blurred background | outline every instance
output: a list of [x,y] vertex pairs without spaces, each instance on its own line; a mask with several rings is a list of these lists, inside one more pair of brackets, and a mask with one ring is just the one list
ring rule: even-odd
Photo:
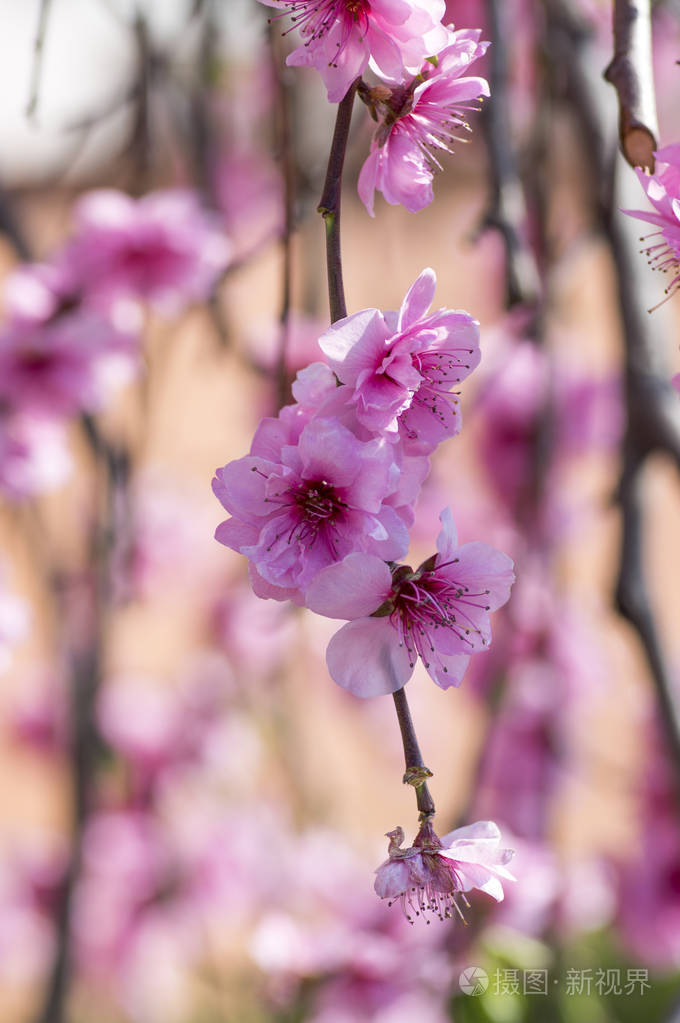
[[[395,308],[424,266],[437,270],[436,305],[467,310],[481,322],[482,365],[463,386],[463,433],[438,450],[418,505],[410,562],[433,553],[440,510],[450,504],[462,539],[490,542],[515,558],[518,578],[509,605],[494,616],[494,644],[474,659],[460,690],[440,691],[419,667],[407,689],[443,833],[464,822],[494,818],[517,857],[502,905],[474,892],[467,921],[408,922],[373,894],[373,871],[386,856],[386,832],[401,824],[411,840],[417,826],[413,794],[402,785],[403,755],[392,700],[358,701],[329,680],[323,652],[337,625],[296,607],[257,599],[249,589],[245,561],[212,539],[224,513],[209,489],[215,468],[247,453],[257,422],[287,403],[296,370],[322,357],[316,339],[328,325],[323,230],[317,211],[335,113],[315,72],[283,66],[295,39],[254,0],[0,0],[0,263],[4,317],[0,333],[0,808],[0,1017],[8,1023],[402,1023],[669,1020],[680,1017],[680,543],[680,400],[667,381],[679,369],[677,296],[657,308],[666,282],[639,253],[641,228],[619,210],[648,208],[635,173],[616,155],[617,99],[601,75],[612,55],[611,4],[594,0],[450,1],[447,19],[494,41],[483,68],[493,96],[435,180],[435,202],[417,215],[379,200],[372,220],[356,196],[356,180],[372,137],[369,114],[357,103],[345,170],[343,248],[348,309]],[[662,145],[680,141],[680,7],[670,0],[653,5],[654,65]],[[102,266],[121,237],[137,292],[122,294]]]

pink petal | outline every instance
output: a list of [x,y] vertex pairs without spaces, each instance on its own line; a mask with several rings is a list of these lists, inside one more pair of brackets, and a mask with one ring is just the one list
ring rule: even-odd
[[457,532],[450,507],[447,507],[441,512],[439,517],[442,527],[437,539],[437,550],[443,562],[455,556],[457,548],[458,542]]
[[307,589],[305,603],[312,611],[327,617],[351,620],[366,617],[379,608],[391,592],[391,574],[387,565],[380,558],[370,554],[354,553],[349,555],[340,562],[328,566],[319,573]]
[[331,640],[327,650],[326,659],[331,676],[337,684],[362,699],[392,693],[403,687],[413,672],[405,646],[399,646],[398,634],[387,618],[361,618],[348,622]]
[[[426,670],[435,683],[441,688],[445,690],[451,687],[459,687],[462,682],[470,660],[470,655],[458,652],[450,654],[437,649],[433,655]],[[436,641],[439,642],[439,636]]]
[[374,889],[377,895],[382,898],[397,898],[410,887],[410,874],[409,867],[405,859],[395,859],[384,862],[376,871],[376,878],[374,884]]
[[377,186],[377,179],[379,160],[379,151],[375,143],[372,143],[372,147],[369,155],[362,167],[359,175],[357,189],[359,197],[363,203],[371,217],[375,217],[374,210],[374,193]]
[[391,333],[378,309],[369,308],[339,320],[328,329],[319,339],[320,346],[340,380],[346,384],[355,384],[360,373],[365,370],[374,371],[381,363],[387,351],[385,343]]
[[427,267],[418,277],[407,293],[402,303],[399,315],[398,328],[400,332],[426,315],[433,301],[436,285],[436,275],[433,269]]
[[259,533],[257,528],[236,518],[231,518],[220,523],[215,530],[215,539],[219,542],[232,549],[240,552],[241,548],[245,546],[249,546],[256,543],[258,538]]
[[263,517],[271,515],[272,507],[265,500],[265,479],[272,467],[270,463],[255,457],[247,456],[231,462],[217,470],[212,482],[213,491],[224,507],[232,514],[246,521],[252,520],[253,517]]

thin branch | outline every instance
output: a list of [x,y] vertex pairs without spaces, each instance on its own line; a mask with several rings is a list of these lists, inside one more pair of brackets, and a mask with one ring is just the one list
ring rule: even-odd
[[539,276],[536,261],[530,246],[526,243],[527,210],[518,168],[510,137],[510,110],[508,92],[508,63],[505,42],[507,35],[506,18],[501,0],[488,0],[487,7],[490,37],[494,41],[489,51],[490,67],[489,79],[491,98],[484,104],[482,123],[489,155],[489,172],[491,187],[491,200],[483,225],[496,228],[502,234],[506,251],[506,298],[508,307],[521,303],[530,305],[536,301],[540,290]]
[[342,175],[355,95],[359,82],[358,78],[350,87],[347,93],[338,106],[336,121],[322,196],[317,210],[323,217],[326,230],[326,247],[330,316],[332,324],[347,315],[342,270],[340,236],[340,219]]
[[281,301],[279,315],[279,345],[276,369],[276,401],[278,410],[289,400],[290,382],[287,366],[287,356],[290,339],[290,322],[292,287],[292,265],[293,259],[292,242],[295,225],[295,165],[292,144],[290,116],[290,90],[287,83],[287,71],[283,68],[282,37],[270,22],[270,42],[276,94],[275,121],[278,157],[283,171],[284,224],[281,239],[282,261]]
[[44,45],[48,15],[52,0],[41,0],[38,24],[34,44],[34,52],[28,98],[25,113],[27,118],[33,118],[38,104],[40,81],[42,68]]
[[563,69],[565,93],[584,140],[584,149],[591,161],[591,180],[606,185],[598,192],[601,229],[609,241],[615,267],[624,341],[624,394],[627,422],[622,452],[623,460],[618,496],[622,519],[622,541],[616,591],[616,605],[637,634],[647,660],[675,768],[677,787],[680,796],[680,709],[667,660],[656,628],[643,569],[643,542],[644,520],[640,476],[651,454],[666,453],[680,469],[680,404],[668,380],[659,371],[657,349],[650,316],[643,312],[640,278],[644,265],[621,227],[621,216],[614,198],[614,165],[607,151],[608,110],[593,71],[593,60],[583,37],[571,31],[568,9],[562,0],[549,0],[549,24],[555,31],[551,51]]
[[68,605],[64,610],[70,640],[71,676],[70,700],[71,734],[70,745],[73,816],[69,863],[57,907],[55,920],[56,940],[55,956],[44,994],[43,1003],[35,1018],[36,1023],[62,1023],[66,1018],[68,994],[72,971],[73,949],[72,931],[74,898],[81,873],[83,840],[91,808],[93,787],[99,750],[99,741],[95,721],[95,705],[102,674],[105,614],[110,601],[110,558],[114,537],[114,494],[116,486],[127,481],[129,469],[126,453],[114,451],[101,435],[94,419],[83,415],[82,425],[100,473],[105,481],[105,507],[100,515],[98,508],[89,541],[89,579],[91,590],[88,605],[89,629],[83,630],[82,607],[77,610],[78,619],[75,630]]
[[605,79],[613,85],[617,91],[619,106],[619,135],[622,152],[630,165],[654,170],[658,131],[653,75],[651,35],[651,1],[614,0],[613,19],[614,43],[614,57],[604,73]]
[[431,777],[431,773],[424,763],[419,747],[404,687],[393,693],[393,697],[401,734],[405,760],[404,784],[412,784],[415,788],[418,809],[421,814],[428,817],[433,816],[435,812],[435,805],[427,785],[426,778]]

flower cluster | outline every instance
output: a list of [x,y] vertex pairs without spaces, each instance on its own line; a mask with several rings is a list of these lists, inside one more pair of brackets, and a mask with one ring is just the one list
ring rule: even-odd
[[163,313],[176,313],[186,303],[207,297],[217,277],[230,260],[229,245],[221,231],[199,207],[193,192],[178,190],[160,191],[138,200],[112,189],[90,192],[77,204],[74,235],[50,263],[21,265],[7,279],[4,296],[6,320],[0,331],[0,489],[12,498],[31,496],[61,483],[71,468],[64,434],[68,417],[99,412],[138,369],[143,318],[140,303],[147,302]]
[[406,555],[416,499],[429,467],[428,456],[440,442],[458,432],[462,424],[455,387],[479,362],[478,324],[465,312],[442,309],[430,313],[436,280],[433,271],[427,268],[412,285],[398,311],[363,310],[336,322],[318,341],[331,364],[316,363],[299,373],[293,388],[295,402],[259,424],[249,454],[217,470],[212,489],[232,517],[218,525],[216,539],[248,557],[253,588],[259,596],[293,601],[329,617],[349,619],[329,645],[327,659],[331,675],[338,684],[362,698],[394,692],[408,681],[420,656],[434,681],[443,688],[460,684],[471,654],[486,647],[490,639],[489,613],[506,602],[513,576],[511,559],[481,543],[458,545],[450,511],[444,511],[437,553],[415,571],[397,562]]
[[372,86],[361,80],[358,93],[378,123],[359,181],[359,196],[372,216],[375,190],[380,191],[389,204],[400,204],[413,213],[433,202],[432,184],[434,169],[439,167],[436,151],[448,151],[461,132],[469,132],[467,112],[478,109],[480,98],[490,95],[485,79],[469,75],[470,65],[485,53],[488,44],[480,41],[480,30],[457,30],[441,22],[446,13],[444,0],[335,0],[260,0],[281,11],[274,19],[290,14],[304,41],[288,56],[288,65],[313,67],[321,73],[331,103],[341,101],[352,84],[369,69],[380,81]]

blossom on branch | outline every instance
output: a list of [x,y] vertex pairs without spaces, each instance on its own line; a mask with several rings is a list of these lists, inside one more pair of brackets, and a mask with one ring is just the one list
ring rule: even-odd
[[448,30],[447,45],[433,57],[424,62],[419,73],[409,84],[365,90],[364,97],[380,122],[372,141],[370,153],[361,170],[358,183],[359,195],[370,215],[374,215],[374,190],[379,190],[390,205],[402,204],[409,212],[417,212],[432,202],[434,169],[442,169],[435,155],[436,150],[450,152],[453,142],[460,141],[459,132],[471,132],[466,119],[468,111],[478,111],[480,98],[490,94],[486,79],[466,75],[469,65],[485,53],[489,43],[479,41],[480,30]]
[[319,343],[338,379],[353,391],[351,399],[358,421],[366,428],[402,442],[405,451],[411,454],[430,453],[443,440],[458,433],[461,427],[458,394],[451,389],[467,377],[480,361],[478,324],[467,312],[442,309],[429,313],[437,281],[434,270],[426,268],[409,290],[398,312],[366,309],[337,321],[319,338]]
[[290,407],[299,416],[264,421],[256,434],[249,455],[219,468],[213,481],[213,491],[232,517],[218,526],[215,538],[250,559],[252,585],[259,596],[302,601],[304,591],[319,570],[353,552],[360,551],[376,556],[381,563],[403,556],[408,546],[408,531],[400,514],[386,501],[399,489],[399,469],[390,444],[379,438],[364,442],[335,419],[312,418],[297,432],[304,410]]
[[636,172],[646,194],[656,211],[623,210],[629,215],[655,225],[658,229],[640,239],[647,243],[644,251],[652,268],[673,275],[664,293],[668,296],[680,287],[680,142],[660,149],[656,154],[656,172],[650,176],[637,167]]
[[330,641],[327,651],[327,663],[333,681],[362,699],[392,693],[402,688],[411,676],[419,656],[432,679],[443,689],[460,685],[471,655],[487,647],[491,638],[489,613],[506,603],[514,577],[512,559],[484,543],[474,542],[458,546],[456,531],[449,508],[441,514],[442,528],[437,541],[438,553],[413,570],[405,564],[391,568],[372,554],[353,554],[319,572],[308,588],[305,603],[312,610],[327,617],[349,619]]
[[457,895],[468,906],[464,893],[473,889],[483,891],[499,903],[504,897],[501,880],[516,880],[506,867],[514,855],[512,850],[499,848],[500,830],[492,821],[481,821],[455,830],[439,839],[429,821],[424,821],[411,847],[403,849],[404,833],[401,826],[389,833],[388,859],[376,870],[375,891],[382,898],[399,899],[405,916],[413,924],[413,917],[433,913],[442,920],[455,914],[464,917],[457,900]]
[[440,24],[445,12],[445,0],[324,0],[260,0],[266,5],[280,10],[278,17],[290,14],[303,39],[303,43],[288,56],[286,63],[291,66],[312,66],[320,72],[328,93],[328,100],[334,103],[342,100],[352,82],[362,74],[370,64],[383,79],[398,82],[402,80],[406,69],[416,71],[423,59],[444,44],[446,29]]

